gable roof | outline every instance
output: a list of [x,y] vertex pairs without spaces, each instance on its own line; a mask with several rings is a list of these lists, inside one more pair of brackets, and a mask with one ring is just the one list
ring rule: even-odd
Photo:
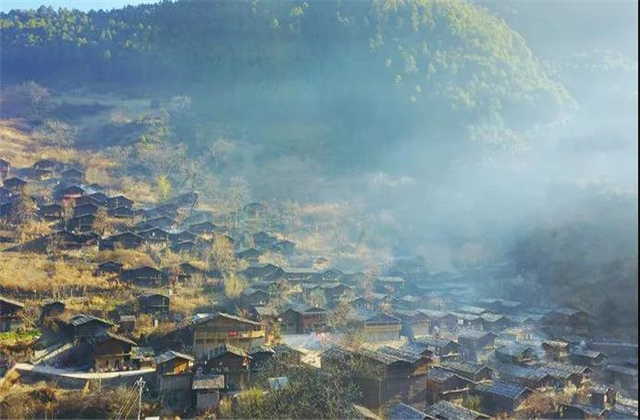
[[204,323],[217,318],[223,318],[240,322],[256,326],[262,326],[263,324],[248,319],[233,315],[228,314],[221,312],[216,312],[218,313],[204,315],[206,316],[195,318],[192,324],[196,325]]
[[515,400],[527,393],[531,393],[533,391],[528,388],[521,385],[509,382],[503,381],[497,381],[491,384],[480,384],[476,385],[475,390],[478,392],[496,395],[510,399]]
[[489,419],[490,417],[447,401],[440,401],[433,405],[426,407],[425,412],[431,419],[454,420],[468,420]]
[[415,408],[410,406],[403,403],[397,403],[390,407],[389,412],[389,420],[424,420],[428,418],[427,414],[418,410]]
[[177,359],[181,359],[191,361],[195,361],[194,357],[187,354],[178,352],[173,350],[169,350],[156,357],[156,364],[163,364],[172,360]]
[[196,391],[201,390],[208,390],[221,389],[225,388],[225,382],[224,375],[220,374],[210,374],[212,375],[201,376],[197,376],[193,378],[192,389]]

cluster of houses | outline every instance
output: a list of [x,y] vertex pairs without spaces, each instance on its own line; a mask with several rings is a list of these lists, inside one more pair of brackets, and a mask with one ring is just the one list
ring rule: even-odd
[[[223,395],[235,395],[250,386],[269,359],[282,358],[287,364],[316,369],[346,369],[362,392],[358,405],[364,411],[388,406],[391,419],[483,419],[502,414],[517,416],[532,395],[539,394],[553,398],[570,389],[587,389],[586,395],[568,401],[557,399],[552,416],[560,418],[626,418],[637,413],[638,381],[638,344],[590,338],[591,315],[579,308],[547,307],[495,298],[481,298],[465,279],[449,275],[409,274],[394,272],[372,278],[362,272],[347,273],[335,268],[279,266],[259,263],[264,253],[278,253],[288,261],[297,253],[294,243],[269,232],[238,232],[216,225],[208,214],[194,210],[199,195],[191,191],[155,208],[139,208],[134,201],[121,195],[108,196],[100,185],[85,185],[82,171],[43,159],[27,169],[13,170],[8,162],[0,159],[0,218],[12,214],[14,204],[29,182],[51,184],[54,197],[34,197],[34,215],[57,225],[56,232],[6,251],[46,252],[52,243],[61,249],[95,248],[99,250],[168,248],[176,252],[197,255],[219,236],[225,236],[246,268],[240,273],[249,285],[232,304],[175,324],[175,329],[156,341],[139,343],[132,339],[138,313],[150,314],[155,322],[174,321],[171,294],[158,293],[158,288],[196,276],[219,278],[221,273],[186,262],[173,267],[127,267],[111,260],[97,264],[96,275],[111,277],[140,290],[134,301],[122,306],[107,320],[87,314],[69,313],[62,301],[42,301],[39,323],[44,333],[30,363],[65,369],[97,372],[138,370],[153,375],[153,385],[159,394],[181,395],[199,411],[214,411]],[[23,303],[0,296],[0,332],[23,327]],[[258,203],[251,203],[242,210],[248,218],[263,218],[268,209]],[[112,219],[114,232],[99,235],[95,226],[104,215]],[[270,378],[272,391],[287,386],[288,378]],[[345,345],[341,337],[353,336],[361,345]],[[471,398],[480,402],[474,410],[464,407]]]

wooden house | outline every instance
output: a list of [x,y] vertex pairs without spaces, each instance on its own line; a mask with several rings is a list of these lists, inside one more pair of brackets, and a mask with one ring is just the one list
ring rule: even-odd
[[460,345],[455,341],[447,339],[432,337],[420,337],[416,339],[415,338],[415,342],[426,346],[431,349],[434,354],[442,359],[446,359],[453,358],[457,357],[460,353]]
[[463,350],[463,351],[468,350],[473,353],[488,351],[493,351],[495,348],[495,341],[498,336],[495,333],[477,330],[465,330],[458,333],[458,342]]
[[495,349],[495,356],[496,360],[501,363],[524,365],[534,363],[537,359],[536,350],[529,346],[525,346],[512,344],[510,345],[504,345]]
[[579,387],[587,380],[591,377],[592,370],[588,367],[584,366],[556,363],[549,363],[541,367],[546,373],[553,377],[557,384],[560,384],[564,386],[571,384]]
[[594,368],[603,366],[606,358],[604,354],[600,352],[592,350],[578,349],[574,349],[569,356],[569,360],[574,364],[581,365],[585,365]]
[[441,368],[452,372],[476,384],[487,381],[492,380],[494,376],[494,373],[492,369],[485,365],[459,361],[447,360],[442,362]]
[[3,186],[7,189],[13,193],[21,192],[25,187],[27,184],[27,182],[19,178],[15,177],[10,177],[12,178],[5,178],[3,182]]
[[619,384],[623,389],[632,390],[635,388],[635,392],[637,396],[638,378],[639,376],[637,367],[633,367],[616,364],[611,364],[605,367],[605,378],[610,382]]
[[392,405],[389,410],[388,420],[426,420],[431,418],[427,414],[409,405],[402,403],[397,403]]
[[92,203],[80,204],[79,205],[76,201],[76,205],[74,209],[74,217],[80,217],[90,215],[94,216],[99,212],[100,208],[98,205]]
[[32,166],[32,168],[38,170],[45,170],[53,172],[56,168],[60,166],[60,164],[50,159],[42,159],[35,162]]
[[511,341],[520,342],[529,342],[533,340],[535,335],[534,333],[534,329],[527,327],[512,327],[508,328],[500,333],[501,338]]
[[163,216],[152,219],[150,219],[143,223],[145,227],[144,231],[156,228],[162,230],[167,231],[167,236],[165,240],[168,240],[168,232],[177,228],[178,222],[175,220],[166,216]]
[[533,391],[521,385],[502,381],[497,381],[492,383],[479,384],[474,388],[474,393],[481,397],[483,409],[492,414],[504,413],[511,415],[517,411],[528,397],[533,394]]
[[157,244],[163,244],[169,242],[169,233],[161,228],[156,227],[151,229],[140,232],[137,234],[140,236],[148,243]]
[[97,191],[87,196],[88,198],[92,200],[92,202],[99,204],[101,206],[108,206],[109,197],[105,194],[102,192]]
[[74,232],[85,232],[83,233],[92,232],[94,224],[96,220],[96,215],[87,214],[82,216],[73,217],[67,221],[67,229]]
[[71,185],[64,188],[59,191],[58,195],[63,204],[71,205],[76,203],[74,202],[85,195],[85,190],[81,187],[77,185]]
[[250,362],[251,358],[245,349],[226,344],[215,348],[206,356],[205,369],[212,372],[223,374],[225,378],[225,382],[228,388],[232,390],[240,390],[244,387],[249,384],[250,370]]
[[278,253],[284,256],[289,257],[294,255],[295,251],[295,243],[291,241],[287,240],[282,240],[275,243],[271,245],[269,249],[273,252]]
[[83,206],[89,204],[96,205],[94,206],[102,207],[101,203],[99,202],[95,199],[90,196],[86,195],[75,200],[75,207]]
[[430,326],[429,317],[421,311],[411,310],[397,310],[393,311],[393,315],[402,321],[402,335],[411,339],[415,339],[416,337],[427,336],[430,334]]
[[268,264],[260,266],[251,266],[246,269],[242,272],[243,276],[255,282],[262,281],[275,281],[283,277],[284,273],[283,269],[272,264]]
[[583,310],[571,308],[562,308],[548,313],[548,321],[546,327],[555,334],[587,334],[589,331],[589,325],[590,315]]
[[480,315],[481,323],[482,328],[487,331],[500,332],[514,325],[514,323],[507,316],[498,314],[489,313],[485,313]]
[[123,207],[117,207],[113,209],[109,209],[108,211],[108,215],[113,218],[120,219],[133,219],[134,217],[134,213],[130,208],[122,206]]
[[307,334],[311,332],[322,332],[327,330],[327,320],[328,314],[325,309],[314,307],[315,308],[301,309],[296,309],[290,308],[279,315],[281,322],[281,330],[282,334]]
[[80,183],[82,182],[84,177],[84,173],[80,170],[75,168],[71,168],[62,172],[61,175],[64,180],[77,182]]
[[163,353],[155,359],[157,383],[157,388],[160,393],[165,393],[191,390],[192,384],[192,370],[194,363],[194,358],[187,354],[170,350]]
[[379,313],[364,320],[363,325],[363,332],[367,340],[372,341],[393,341],[400,340],[402,328],[402,323],[400,319],[383,313]]
[[197,240],[197,236],[194,234],[186,230],[174,230],[169,232],[169,241],[173,243],[178,243],[185,242],[189,241],[194,242]]
[[51,204],[47,205],[40,206],[38,213],[41,217],[48,221],[59,221],[63,219],[64,215],[64,209],[61,205],[57,204]]
[[187,230],[192,233],[198,235],[212,235],[215,233],[220,231],[220,228],[213,223],[209,221],[202,222],[189,225]]
[[134,332],[136,325],[136,315],[120,315],[119,318],[118,328],[118,332],[123,333],[130,334]]
[[434,404],[440,401],[462,401],[467,398],[472,387],[472,382],[450,371],[437,367],[431,367],[426,378],[427,404]]
[[54,319],[60,317],[64,313],[66,306],[64,302],[57,300],[46,300],[42,302],[40,314],[40,321],[41,323],[47,320]]
[[115,209],[123,207],[131,209],[135,202],[126,197],[122,195],[118,195],[110,198],[107,200],[106,204],[109,209]]
[[615,405],[617,401],[617,392],[614,388],[604,385],[595,385],[590,388],[589,391],[590,404],[597,407],[606,408],[610,407]]
[[261,250],[265,250],[269,248],[277,242],[277,238],[263,231],[262,231],[252,235],[252,240],[255,248]]
[[282,271],[283,271],[282,278],[288,282],[297,283],[309,283],[313,282],[318,273],[318,271],[311,268],[297,267],[292,267],[290,268],[283,268]]
[[52,177],[52,171],[41,169],[35,169],[31,168],[27,173],[27,178],[35,180],[43,181]]
[[131,348],[131,355],[130,359],[131,365],[134,369],[155,368],[155,359],[156,355],[154,349],[150,347],[136,347]]
[[263,252],[254,248],[249,248],[236,254],[236,257],[240,260],[244,261],[251,265],[255,264],[259,264],[259,260]]
[[6,297],[0,296],[0,332],[6,332],[15,330],[21,328],[24,324],[21,314],[24,308],[24,304],[15,300],[10,299]]
[[571,347],[571,344],[565,341],[559,340],[546,340],[541,345],[545,353],[547,360],[551,361],[560,362],[564,361],[568,359]]
[[113,369],[118,370],[123,369],[128,363],[130,359],[132,347],[136,346],[135,342],[127,338],[108,331],[96,336],[92,336],[91,341],[93,345],[92,355],[93,359],[93,366],[96,371]]
[[446,420],[488,420],[492,417],[486,415],[447,401],[440,401],[435,404],[426,407],[425,412],[429,419]]
[[152,267],[146,266],[122,271],[120,277],[122,281],[134,285],[144,287],[149,287],[162,285],[165,281],[165,277],[163,272]]
[[191,253],[198,249],[198,247],[196,243],[192,241],[184,241],[186,242],[182,242],[176,243],[170,246],[171,251],[178,254],[187,253],[185,254]]
[[144,244],[144,238],[134,233],[130,232],[124,232],[119,234],[106,238],[100,241],[100,250],[130,249],[136,249],[140,247]]
[[162,294],[154,293],[149,294],[144,294],[137,297],[138,306],[141,312],[146,313],[168,313],[170,308],[170,297]]
[[96,273],[97,276],[108,275],[120,275],[123,268],[123,264],[111,261],[105,261],[107,262],[100,263],[97,268]]
[[445,312],[433,310],[423,310],[422,312],[427,315],[432,329],[435,330],[436,329],[446,331],[453,331],[457,329],[457,319],[452,315]]
[[497,369],[497,372],[501,380],[518,384],[531,389],[543,389],[551,387],[555,385],[555,379],[543,369],[536,367],[529,367],[510,364],[504,364]]
[[242,305],[247,307],[256,306],[264,306],[268,304],[271,298],[271,294],[263,290],[248,288],[242,291],[241,299]]
[[74,337],[86,337],[97,336],[109,331],[115,327],[115,325],[109,321],[89,315],[83,314],[78,314],[71,317],[69,321],[69,324],[72,330]]
[[260,323],[239,317],[222,313],[216,313],[205,317],[197,318],[192,325],[193,333],[193,346],[194,352],[198,358],[205,357],[218,347],[225,344],[229,344],[237,347],[246,348],[256,345],[260,345],[264,343],[265,335],[265,326]]
[[0,179],[4,179],[10,176],[11,170],[11,166],[10,162],[4,159],[0,158]]
[[479,316],[465,313],[455,312],[448,312],[456,318],[457,325],[459,328],[472,329],[483,330],[483,319]]
[[260,203],[249,203],[243,207],[242,212],[245,217],[249,219],[261,219],[267,216],[267,207]]
[[215,412],[219,404],[221,391],[226,387],[224,375],[218,374],[210,374],[206,375],[194,376],[192,384],[192,391],[194,392],[196,412]]
[[347,299],[353,296],[355,290],[350,286],[338,283],[334,283],[332,284],[324,284],[320,287],[325,296],[326,301],[331,304],[337,303],[342,299]]

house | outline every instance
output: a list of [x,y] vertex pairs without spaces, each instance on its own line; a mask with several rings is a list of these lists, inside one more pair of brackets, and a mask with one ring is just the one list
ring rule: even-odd
[[605,367],[605,375],[607,379],[611,382],[620,384],[624,389],[630,390],[635,389],[636,394],[637,396],[638,378],[638,371],[637,367],[632,367],[615,364],[611,364]]
[[125,337],[113,333],[109,331],[104,332],[92,337],[93,347],[92,352],[93,366],[96,371],[108,370],[111,369],[120,370],[127,366],[130,359],[132,347],[136,346],[135,342]]
[[109,197],[105,194],[102,192],[95,192],[91,194],[86,197],[93,201],[92,202],[96,203],[102,206],[108,206]]
[[136,315],[120,315],[119,318],[118,331],[122,333],[133,333],[135,329],[136,325]]
[[221,229],[210,221],[206,221],[198,223],[189,225],[187,230],[192,233],[198,235],[211,235],[217,232]]
[[284,280],[295,283],[308,283],[312,282],[317,275],[318,271],[311,268],[291,267],[293,268],[282,268],[283,273],[282,276]]
[[534,329],[527,327],[512,327],[508,328],[500,333],[501,338],[505,340],[519,342],[531,342],[534,338]]
[[51,221],[62,220],[64,215],[64,209],[61,205],[57,204],[51,204],[47,205],[40,206],[38,214],[46,220]]
[[426,414],[409,405],[401,403],[396,403],[390,407],[389,411],[388,420],[424,420],[431,418]]
[[76,206],[74,209],[74,217],[80,217],[90,215],[96,215],[100,209],[101,208],[97,205],[92,203],[83,204],[79,205],[76,201]]
[[426,378],[427,404],[434,404],[440,401],[461,401],[468,397],[470,389],[472,388],[472,382],[448,370],[437,367],[431,367]]
[[33,169],[33,168],[27,172],[27,176],[29,179],[38,180],[42,181],[48,179],[52,176],[52,171],[48,170],[40,169]]
[[79,183],[81,183],[84,177],[84,173],[78,169],[72,168],[61,173],[61,175],[64,180],[68,180],[75,181]]
[[264,218],[267,214],[267,207],[260,203],[251,203],[243,206],[242,212],[246,218],[251,219],[260,219]]
[[560,362],[564,361],[568,359],[571,346],[569,342],[558,340],[546,340],[541,345],[545,353],[546,359],[551,361]]
[[24,189],[27,184],[27,182],[23,180],[16,177],[11,177],[13,178],[8,178],[4,179],[3,184],[5,188],[14,193],[19,192],[20,192]]
[[573,403],[575,404],[561,404],[560,407],[559,414],[560,418],[570,419],[574,420],[579,419],[601,419],[608,418],[606,408],[590,405]]
[[103,206],[99,202],[90,196],[86,195],[75,200],[75,207],[82,206],[88,204],[92,204],[97,206],[99,207]]
[[66,306],[64,302],[56,300],[44,300],[42,304],[40,315],[40,321],[41,323],[47,320],[57,318],[64,313]]
[[262,251],[260,251],[254,248],[249,248],[236,254],[236,257],[240,260],[247,262],[249,264],[259,264],[259,260],[261,255],[262,255]]
[[122,281],[133,285],[145,287],[156,286],[163,284],[165,279],[164,273],[161,271],[152,267],[146,266],[122,271],[120,277]]
[[331,304],[334,304],[340,301],[341,299],[346,298],[353,296],[353,287],[338,283],[333,283],[331,284],[324,284],[320,287],[325,296],[326,301]]
[[387,314],[379,313],[364,320],[363,325],[363,332],[367,340],[372,341],[393,341],[400,340],[402,328],[402,322],[397,318]]
[[165,313],[169,312],[170,306],[170,297],[165,295],[156,293],[150,294],[144,294],[137,297],[137,300],[140,311],[144,313]]
[[79,199],[85,195],[85,190],[81,187],[76,185],[73,185],[62,188],[56,195],[60,199],[63,205],[75,205],[76,200]]
[[569,359],[571,363],[579,365],[584,365],[588,366],[592,368],[603,366],[605,361],[605,355],[600,352],[592,350],[579,349],[575,349],[569,354]]
[[456,318],[457,324],[461,328],[474,329],[483,330],[483,319],[479,316],[465,313],[455,312],[449,312],[452,316]]
[[260,250],[264,250],[269,249],[272,245],[276,243],[277,238],[263,231],[262,231],[252,235],[252,240],[255,248]]
[[144,238],[134,233],[130,232],[124,232],[101,240],[99,246],[100,250],[132,249],[138,248],[144,244]]
[[510,414],[515,413],[527,398],[534,393],[533,391],[521,385],[503,381],[498,381],[491,383],[478,384],[473,392],[481,397],[483,409],[492,414],[505,413]]
[[120,275],[123,268],[123,264],[111,261],[105,261],[107,262],[100,263],[97,268],[96,272],[96,276],[108,275],[111,274]]
[[410,339],[414,339],[417,337],[430,335],[430,326],[429,317],[421,311],[411,310],[397,310],[393,311],[393,315],[402,321],[402,335]]
[[186,230],[173,230],[169,232],[169,241],[175,244],[183,242],[195,242],[198,236]]
[[359,387],[361,394],[359,403],[371,408],[376,408],[392,400],[400,400],[410,403],[416,403],[423,402],[426,397],[425,383],[424,379],[428,370],[428,361],[421,356],[389,348],[373,351],[365,349],[351,350],[337,346],[333,346],[321,354],[321,365],[322,369],[330,368],[351,370],[354,383]]
[[190,355],[171,350],[163,353],[155,359],[156,367],[157,388],[160,393],[170,393],[182,391],[183,392],[192,390],[192,370],[194,363],[194,358]]
[[296,334],[307,334],[311,332],[316,332],[325,331],[327,327],[327,311],[321,308],[317,308],[304,309],[296,309],[292,308],[288,309],[279,315],[281,322],[281,333],[285,335]]
[[505,345],[498,347],[495,351],[496,360],[501,363],[524,365],[532,363],[536,361],[537,357],[535,349],[529,346],[525,346],[514,344],[509,345]]
[[97,336],[109,331],[115,327],[115,325],[109,321],[89,315],[83,314],[78,314],[71,317],[68,323],[72,330],[73,336],[77,338],[80,337],[88,337]]
[[193,350],[198,358],[205,357],[211,353],[218,347],[225,344],[229,344],[237,347],[246,348],[256,345],[260,345],[264,343],[265,335],[265,326],[260,323],[243,318],[219,312],[219,313],[196,318],[193,323],[192,327],[193,331]]
[[156,227],[148,230],[143,231],[138,233],[146,242],[151,243],[165,243],[169,241],[169,233],[161,228]]
[[242,272],[243,276],[255,282],[260,281],[274,281],[279,279],[284,276],[284,271],[283,269],[272,264],[267,264],[262,266],[251,266],[246,269]]
[[460,361],[450,360],[446,360],[441,363],[440,367],[444,369],[452,372],[474,383],[480,383],[486,381],[492,380],[494,376],[494,373],[492,369],[485,365]]
[[263,306],[267,305],[271,298],[271,294],[263,290],[248,288],[243,291],[241,297],[242,304],[247,307],[256,306]]
[[184,241],[186,242],[181,242],[173,244],[170,248],[172,252],[180,254],[181,253],[190,253],[197,249],[197,244],[192,241]]
[[596,385],[590,388],[589,393],[590,401],[591,405],[598,407],[605,408],[613,406],[616,404],[617,396],[617,391],[614,389],[605,385]]
[[499,332],[513,326],[513,322],[506,316],[497,314],[489,313],[485,313],[480,316],[482,327],[485,331]]
[[3,178],[7,178],[10,174],[11,170],[11,164],[7,160],[0,158],[0,178],[5,179]]
[[136,347],[131,348],[130,365],[135,369],[155,368],[155,352],[153,348],[149,347]]
[[250,371],[250,364],[251,358],[245,349],[226,344],[215,348],[206,356],[205,369],[216,373],[220,373],[224,375],[227,387],[232,390],[240,390],[249,383]]
[[433,405],[426,407],[425,412],[429,419],[448,420],[489,420],[490,416],[485,415],[446,401],[441,401]]
[[109,198],[106,202],[107,207],[112,210],[123,207],[126,208],[131,209],[135,202],[126,197],[122,195],[119,195]]
[[92,232],[94,224],[97,218],[95,215],[88,214],[86,215],[74,217],[68,220],[67,225],[67,229],[71,231],[78,232]]
[[21,328],[24,324],[21,315],[20,315],[24,308],[24,304],[6,297],[0,296],[0,332],[9,332]]
[[457,321],[456,317],[452,315],[445,312],[433,310],[423,310],[422,312],[426,314],[429,320],[432,330],[439,330],[452,331],[457,329]]
[[548,314],[549,319],[546,326],[553,332],[556,334],[587,334],[589,330],[589,321],[590,315],[586,312],[582,310],[573,308],[560,308]]
[[224,375],[218,374],[211,374],[209,375],[194,376],[192,384],[192,390],[195,395],[196,405],[196,410],[199,412],[213,412],[217,409],[220,399],[220,392],[226,387]]
[[292,348],[285,344],[280,345],[272,346],[257,346],[251,347],[248,351],[249,356],[251,357],[250,364],[250,369],[253,371],[257,371],[261,369],[271,360],[275,357],[279,363],[286,363],[287,366],[300,366],[302,358],[302,353]]
[[497,369],[497,372],[501,380],[509,382],[516,383],[531,389],[543,389],[554,386],[555,382],[554,378],[543,369],[536,367],[528,367],[511,364],[504,364]]
[[378,293],[384,293],[397,294],[403,291],[405,287],[405,281],[402,277],[396,276],[383,276],[375,279],[374,282],[374,290]]
[[495,333],[477,330],[463,330],[458,335],[458,342],[462,350],[462,354],[472,359],[478,355],[495,349],[495,339],[498,337]]
[[33,169],[40,170],[54,171],[60,164],[49,159],[43,159],[34,163],[32,166]]
[[457,357],[460,353],[460,345],[456,341],[445,339],[433,337],[420,337],[415,340],[416,344],[417,343],[428,346],[428,348],[432,350],[434,354],[442,359],[445,359]]
[[107,214],[111,217],[118,219],[133,219],[134,217],[134,213],[131,209],[127,207],[121,206],[122,207],[117,207],[113,209],[109,209]]
[[150,219],[143,223],[144,229],[142,230],[149,230],[155,228],[167,231],[167,236],[166,240],[168,240],[168,231],[174,230],[178,226],[178,222],[175,220],[166,216],[162,216],[152,219]]
[[579,386],[591,377],[591,369],[586,366],[571,365],[567,364],[553,363],[549,363],[540,367],[553,378],[556,382],[565,386],[571,384]]
[[284,241],[279,241],[271,245],[269,249],[273,252],[281,254],[288,257],[294,255],[295,251],[295,243],[288,240],[282,240]]

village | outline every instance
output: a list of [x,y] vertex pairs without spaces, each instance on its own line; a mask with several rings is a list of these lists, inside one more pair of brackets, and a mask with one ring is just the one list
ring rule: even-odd
[[[324,254],[305,255],[288,233],[289,229],[266,203],[244,202],[239,214],[221,218],[201,209],[199,192],[182,191],[156,206],[84,181],[87,168],[42,158],[29,167],[14,167],[0,156],[0,216],[5,232],[27,220],[39,220],[51,231],[20,244],[3,235],[3,255],[34,255],[49,261],[81,261],[96,281],[96,290],[73,288],[57,291],[0,290],[1,392],[45,381],[61,388],[81,389],[98,380],[103,388],[122,386],[134,388],[144,380],[143,400],[161,401],[161,409],[148,415],[171,418],[171,413],[194,417],[224,418],[243,393],[258,387],[267,395],[277,395],[295,382],[289,376],[268,376],[273,363],[310,372],[349,372],[345,379],[358,389],[352,417],[368,419],[436,419],[449,420],[503,418],[638,418],[638,342],[595,336],[593,326],[601,322],[582,308],[545,306],[493,297],[458,273],[430,273],[427,267],[404,271],[405,261],[387,262],[371,270],[346,272],[333,266]],[[83,295],[89,302],[93,293],[109,304],[102,308],[77,300]],[[0,266],[0,278],[12,275]]]

